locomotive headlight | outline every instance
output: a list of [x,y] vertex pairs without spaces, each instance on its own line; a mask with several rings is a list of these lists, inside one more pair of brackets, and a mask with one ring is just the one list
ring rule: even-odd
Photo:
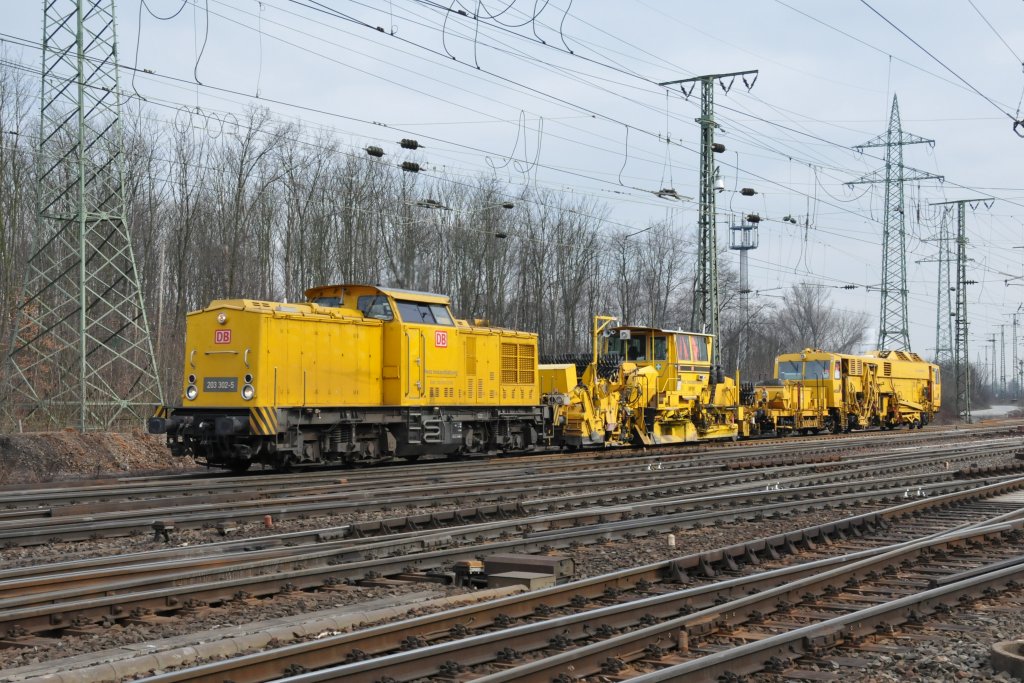
[[196,375],[192,374],[191,373],[188,377],[188,383],[191,384],[195,384],[196,382]]
[[217,319],[218,323],[222,325],[227,323],[227,317],[226,313],[222,312],[218,314]]
[[253,375],[251,374],[246,374],[244,377],[244,382],[247,384],[252,384],[253,380]]
[[190,384],[187,388],[185,393],[187,400],[195,400],[198,395],[198,388],[194,384]]
[[241,395],[243,399],[247,401],[253,398],[255,393],[254,388],[251,384],[245,384],[241,390]]

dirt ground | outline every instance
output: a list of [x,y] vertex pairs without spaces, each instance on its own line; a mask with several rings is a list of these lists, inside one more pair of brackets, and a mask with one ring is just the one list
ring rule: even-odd
[[184,471],[195,467],[191,458],[173,458],[164,444],[164,437],[145,434],[141,432],[120,433],[98,432],[85,434],[74,431],[15,434],[0,434],[0,485],[28,484],[71,479],[102,478],[112,476],[139,475],[157,472]]

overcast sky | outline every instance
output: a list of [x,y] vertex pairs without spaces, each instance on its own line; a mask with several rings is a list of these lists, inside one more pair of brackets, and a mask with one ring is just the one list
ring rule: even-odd
[[[177,107],[192,106],[211,115],[211,135],[233,113],[259,101],[279,116],[330,129],[356,149],[378,143],[396,160],[413,157],[430,171],[461,175],[495,174],[514,188],[528,183],[598,198],[609,207],[608,232],[667,218],[692,235],[698,214],[695,202],[660,199],[653,192],[669,186],[685,197],[697,197],[699,87],[690,97],[656,83],[706,74],[757,69],[752,89],[737,78],[728,94],[716,88],[717,140],[728,148],[718,159],[726,190],[719,197],[719,242],[727,243],[730,214],[760,213],[760,247],[751,254],[751,286],[765,303],[799,280],[827,286],[838,308],[867,311],[876,326],[880,302],[883,185],[845,185],[883,166],[884,149],[852,150],[886,131],[893,95],[898,95],[904,130],[936,142],[904,147],[905,165],[946,178],[907,184],[908,282],[912,348],[930,356],[935,343],[936,295],[935,237],[941,215],[929,202],[992,196],[998,201],[968,213],[970,276],[980,282],[969,291],[972,357],[982,357],[984,341],[1019,308],[1024,290],[1024,243],[1024,140],[1012,130],[1024,90],[1024,4],[1018,0],[868,1],[759,0],[700,2],[572,0],[532,0],[447,3],[412,0],[147,0],[146,8],[131,0],[117,3],[121,64],[152,70],[153,75],[122,71],[122,87],[147,99],[154,114],[172,118]],[[5,0],[1,35],[39,43],[42,25],[41,3]],[[426,147],[410,156],[395,144],[403,137],[415,137]],[[8,47],[17,58],[38,63],[39,50]],[[753,198],[737,194],[743,186],[758,190]]]

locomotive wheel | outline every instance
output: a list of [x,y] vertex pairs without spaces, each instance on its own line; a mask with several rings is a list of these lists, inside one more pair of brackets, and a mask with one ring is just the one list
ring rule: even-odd
[[243,461],[233,460],[226,465],[229,471],[235,474],[240,474],[244,473],[250,469],[252,462],[248,460]]

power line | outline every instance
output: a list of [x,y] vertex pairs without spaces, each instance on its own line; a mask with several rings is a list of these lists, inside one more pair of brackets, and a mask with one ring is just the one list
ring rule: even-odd
[[976,94],[982,98],[1011,120],[1015,131],[1022,125],[1024,125],[1024,121],[1018,120],[1011,114],[1005,111],[994,101],[961,76],[890,20],[873,7],[865,0],[860,0],[864,5],[899,33],[912,43]]

